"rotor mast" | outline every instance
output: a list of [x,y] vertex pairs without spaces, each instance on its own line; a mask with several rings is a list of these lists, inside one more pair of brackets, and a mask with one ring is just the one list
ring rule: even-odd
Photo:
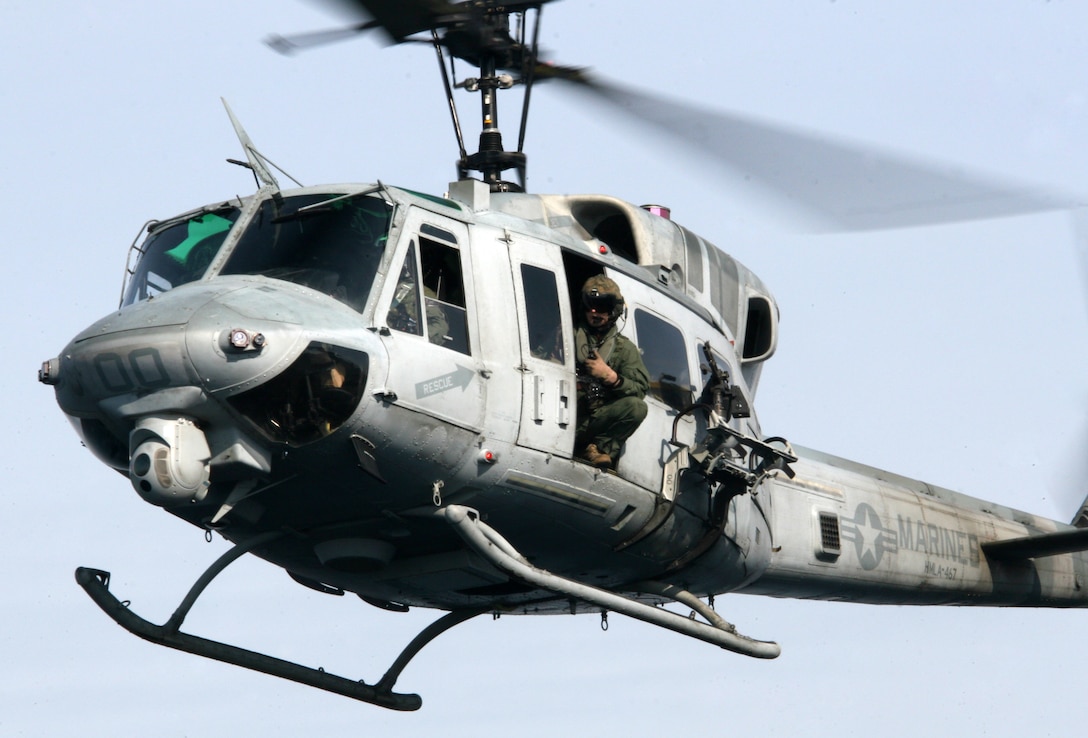
[[[524,191],[526,177],[526,157],[522,150],[527,119],[527,113],[537,56],[537,42],[540,20],[540,3],[520,3],[518,8],[486,2],[475,6],[476,13],[468,22],[448,27],[443,38],[435,40],[437,50],[447,49],[451,58],[451,69],[440,64],[459,148],[458,175],[461,179],[469,177],[470,172],[479,172],[483,181],[494,191]],[[505,150],[499,123],[498,93],[519,83],[525,85],[518,151]],[[453,86],[480,93],[481,127],[477,152],[472,154],[466,152],[452,92]],[[480,77],[465,79],[451,86],[452,58],[459,58],[478,66]],[[525,15],[530,8],[536,11],[535,28],[531,45],[525,42]],[[510,14],[520,15],[517,40],[510,34]],[[504,179],[504,172],[511,169],[517,170],[517,183]]]
[[[511,152],[505,150],[498,122],[497,90],[512,87],[512,79],[507,75],[498,76],[494,56],[481,61],[481,76],[477,83],[477,88],[481,96],[481,129],[478,152],[463,157],[459,163],[459,177],[463,179],[472,171],[478,171],[493,191],[524,190],[526,174],[526,157],[521,151]],[[503,172],[512,168],[518,170],[518,186],[503,180]]]
[[[285,37],[275,36],[265,40],[276,51],[287,54],[380,28],[393,44],[425,42],[421,35],[429,33],[437,54],[459,149],[458,176],[463,179],[477,171],[493,191],[525,191],[526,159],[523,149],[531,90],[535,79],[560,78],[586,83],[580,69],[538,63],[538,44],[542,6],[551,0],[345,0],[368,16],[369,20],[344,28]],[[506,151],[498,123],[498,91],[512,88],[516,83],[525,86],[517,151]],[[453,95],[454,86],[481,94],[481,128],[478,151],[472,154],[467,153]],[[479,69],[479,76],[454,83],[453,59],[460,59]],[[526,39],[529,11],[534,11],[532,41]],[[518,183],[507,181],[502,177],[508,169],[517,169]],[[518,18],[516,33],[511,35],[510,16]],[[448,67],[445,62],[446,52],[451,60]]]

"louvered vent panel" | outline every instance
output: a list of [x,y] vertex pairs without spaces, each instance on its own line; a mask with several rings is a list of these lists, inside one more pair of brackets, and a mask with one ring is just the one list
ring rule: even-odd
[[838,555],[841,551],[839,520],[836,514],[820,512],[819,517],[821,542],[821,546],[824,553],[830,555]]

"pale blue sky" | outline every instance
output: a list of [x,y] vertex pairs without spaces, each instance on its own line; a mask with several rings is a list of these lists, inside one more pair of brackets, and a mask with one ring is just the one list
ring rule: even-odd
[[[143,223],[253,188],[247,173],[223,162],[241,155],[218,98],[226,96],[262,151],[305,183],[382,180],[440,194],[452,174],[456,151],[432,51],[359,41],[286,59],[262,47],[264,35],[327,28],[338,18],[297,0],[137,4],[108,1],[24,4],[7,10],[0,36],[3,94],[0,233],[9,259],[0,294],[14,337],[2,370],[10,400],[4,446],[3,537],[8,579],[0,604],[3,693],[0,733],[13,736],[473,735],[648,735],[668,732],[779,735],[1069,735],[1084,694],[1077,675],[1087,656],[1084,612],[885,608],[726,596],[717,609],[749,635],[782,643],[781,659],[759,663],[614,615],[605,634],[594,616],[482,619],[458,627],[421,652],[397,686],[424,696],[421,712],[401,715],[145,643],[118,628],[87,599],[71,577],[78,564],[110,569],[113,589],[145,617],[161,622],[224,545],[139,500],[126,481],[84,450],[34,373],[80,329],[116,306],[127,247]],[[1088,307],[1069,216],[1054,214],[879,234],[800,236],[780,228],[785,218],[734,177],[579,98],[540,89],[528,139],[530,188],[543,192],[597,192],[672,206],[674,217],[751,266],[775,293],[782,311],[780,350],[767,367],[756,406],[767,433],[1032,512],[1068,520],[1088,489],[1070,471],[1084,465]],[[562,62],[589,65],[628,84],[862,141],[1018,181],[1088,196],[1088,9],[1075,2],[692,2],[681,4],[563,0],[547,7],[542,41]],[[219,578],[191,614],[185,629],[372,681],[432,614],[387,615],[351,598],[330,598],[305,590],[264,562],[247,559]],[[518,112],[507,107],[504,128],[512,141]],[[463,118],[471,122],[476,100],[461,99]]]

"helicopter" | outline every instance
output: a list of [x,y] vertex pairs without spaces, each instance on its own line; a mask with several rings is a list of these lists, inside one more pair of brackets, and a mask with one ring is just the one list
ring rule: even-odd
[[[248,161],[268,191],[155,224],[130,277],[123,309],[86,333],[42,371],[61,395],[79,387],[80,398],[65,394],[62,406],[79,419],[87,445],[132,480],[144,497],[187,520],[254,550],[315,589],[356,592],[384,607],[435,606],[456,612],[443,626],[475,611],[530,612],[584,608],[658,618],[656,604],[673,595],[708,618],[691,634],[751,655],[773,656],[773,646],[739,636],[691,598],[737,589],[797,596],[851,596],[861,601],[906,601],[1027,604],[1033,584],[1052,582],[1048,561],[1071,567],[1062,576],[1079,577],[1081,560],[1061,553],[1084,545],[1079,532],[887,474],[765,439],[743,405],[753,403],[761,365],[774,351],[776,305],[764,286],[736,263],[736,288],[744,294],[731,325],[706,291],[693,289],[694,264],[723,272],[722,254],[699,238],[670,241],[671,220],[604,197],[537,199],[512,192],[489,161],[482,181],[460,180],[441,201],[378,184],[281,193],[242,133]],[[502,375],[488,338],[532,347],[530,325],[483,326],[479,316],[513,304],[530,306],[526,275],[550,268],[562,281],[561,295],[598,267],[620,280],[632,314],[630,331],[647,354],[668,341],[649,341],[655,316],[678,324],[679,333],[708,339],[687,346],[687,375],[660,365],[657,393],[647,400],[655,414],[637,433],[613,475],[596,473],[572,458],[571,421],[559,422],[574,368],[548,366],[530,351],[509,359],[518,373]],[[387,243],[366,277],[386,291],[362,296],[357,283],[336,299],[308,277],[286,278],[287,290],[230,263],[243,255],[247,224],[313,225],[335,215],[347,217]],[[452,246],[461,254],[460,284],[441,305],[464,329],[438,346],[394,325],[387,310],[346,346],[362,315],[378,316],[406,283],[389,264],[413,264],[418,275]],[[286,500],[303,495],[303,473],[318,463],[330,478],[326,502],[305,493],[316,509],[290,510]],[[736,407],[687,411],[705,383],[742,401]],[[184,254],[205,272],[178,286],[156,267]],[[136,463],[141,450],[178,464],[173,487]],[[514,292],[485,303],[486,273],[516,274]],[[477,234],[490,230],[506,247],[511,270],[492,252],[476,262]],[[394,695],[387,680],[358,694],[400,709],[417,705]],[[83,570],[81,582],[114,614],[122,614],[103,594],[109,575]],[[380,497],[375,515],[343,510],[355,488]],[[398,341],[427,372],[391,371]],[[302,419],[295,416],[296,392],[329,391]],[[164,349],[182,331],[193,372]],[[564,532],[560,553],[540,538],[545,519]],[[373,415],[380,412],[429,419],[425,425],[402,419],[385,431]],[[167,645],[213,650],[167,626]],[[430,469],[424,481],[391,460],[399,453]],[[437,593],[421,583],[416,591],[397,577],[444,580]],[[627,220],[631,235],[601,230],[615,214]],[[711,430],[729,439],[728,451],[707,451]],[[984,591],[993,572],[1006,572],[1006,591]],[[558,299],[559,324],[570,327],[575,306]],[[984,519],[987,533],[971,532],[960,509]],[[732,549],[744,551],[741,574],[727,572]],[[887,572],[908,559],[925,560],[920,571]],[[490,212],[519,219],[517,226],[488,224]],[[520,394],[520,413],[495,407]],[[806,541],[805,558],[790,560],[798,551],[786,541]],[[553,222],[566,220],[573,233],[561,239]],[[1048,591],[1038,604],[1059,604],[1062,595]],[[652,551],[670,535],[690,539]],[[396,440],[424,427],[403,450]],[[458,575],[472,581],[458,589],[449,584]],[[389,499],[403,490],[413,490],[401,504]],[[488,504],[488,494],[518,497]],[[679,586],[666,575],[676,561]],[[521,211],[535,200],[541,215]],[[168,329],[156,339],[147,324]],[[509,557],[480,561],[489,552]],[[692,448],[705,455],[693,465]]]

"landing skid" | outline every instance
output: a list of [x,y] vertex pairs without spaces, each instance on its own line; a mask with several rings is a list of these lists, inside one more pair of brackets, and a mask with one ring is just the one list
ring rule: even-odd
[[96,604],[117,623],[133,634],[153,643],[275,676],[393,710],[412,711],[421,708],[422,698],[416,694],[392,692],[392,688],[403,670],[415,655],[432,640],[456,625],[488,610],[479,608],[449,612],[419,633],[405,648],[378,682],[373,685],[339,676],[324,671],[230,645],[181,632],[179,627],[205,586],[229,564],[250,550],[266,543],[278,534],[258,537],[244,544],[237,545],[220,557],[197,581],[166,624],[157,625],[136,615],[125,602],[119,601],[108,589],[110,572],[81,567],[75,571],[76,579]]
[[[492,606],[450,611],[419,633],[404,649],[377,683],[370,685],[282,659],[181,632],[180,627],[192,606],[212,580],[237,558],[283,535],[278,532],[258,536],[225,552],[200,576],[167,622],[159,626],[139,616],[109,591],[110,572],[80,566],[75,573],[76,580],[107,615],[128,631],[152,643],[257,671],[382,707],[404,711],[418,710],[423,702],[419,695],[391,691],[402,671],[422,648],[453,626],[491,610]],[[687,605],[708,621],[701,622],[618,593],[589,586],[532,566],[510,543],[480,519],[476,510],[451,504],[437,511],[477,553],[514,579],[568,598],[600,607],[602,613],[617,612],[748,656],[769,659],[779,656],[778,644],[745,637],[690,592],[657,582],[642,582],[631,585],[632,590],[649,593]]]

